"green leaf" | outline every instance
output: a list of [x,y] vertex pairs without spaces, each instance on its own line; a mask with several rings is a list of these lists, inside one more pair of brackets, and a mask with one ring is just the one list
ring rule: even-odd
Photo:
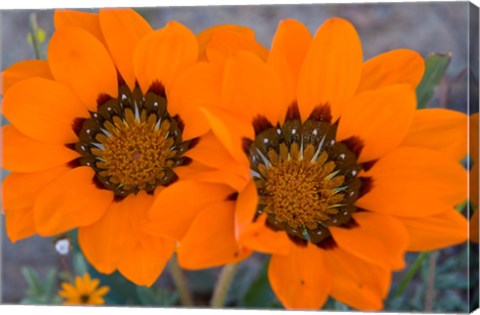
[[29,267],[22,267],[21,272],[28,284],[27,293],[27,295],[32,296],[39,296],[44,293],[43,292],[44,290],[39,279],[37,272],[33,268]]
[[57,294],[57,271],[54,269],[50,269],[48,273],[47,277],[44,283],[45,295],[47,301],[46,302],[47,304],[51,304],[50,303]]
[[92,278],[96,278],[100,280],[101,286],[107,286],[111,289],[105,298],[106,304],[111,305],[139,305],[141,304],[136,293],[136,285],[125,278],[118,272],[115,272],[109,275],[106,275],[98,272],[93,266],[89,266],[89,273]]
[[429,255],[431,253],[427,252],[422,252],[424,253],[419,254],[414,262],[408,270],[402,280],[401,280],[394,293],[394,296],[400,296],[404,291],[422,266],[425,260]]
[[269,283],[267,271],[268,269],[268,259],[262,267],[256,279],[245,294],[241,303],[242,307],[257,308],[277,308],[281,307],[276,301],[275,297]]
[[439,289],[444,289],[448,290],[453,289],[460,289],[467,290],[469,286],[469,282],[467,276],[459,277],[458,274],[450,273],[452,274],[443,274],[437,275],[436,282],[436,288]]
[[146,287],[136,286],[136,292],[141,304],[151,306],[171,306],[177,303],[179,297],[178,292],[170,292],[166,290],[161,290],[157,288],[153,287]]
[[29,267],[25,267],[20,270],[27,281],[28,285],[25,298],[21,300],[20,304],[41,304],[46,305],[59,304],[61,301],[57,294],[57,286],[58,276],[57,270],[53,269],[49,270],[45,281],[41,281],[36,271]]
[[261,271],[263,273],[263,261],[257,262],[247,260],[239,264],[232,283],[229,289],[227,299],[227,304],[232,304],[236,305],[241,302],[243,298],[252,285],[252,284],[258,277]]
[[86,273],[88,272],[88,268],[87,263],[84,258],[82,254],[82,253],[74,251],[73,258],[73,269],[75,274],[79,276],[81,276]]
[[433,53],[426,58],[425,63],[425,72],[423,77],[421,81],[416,90],[417,98],[417,108],[419,109],[426,108],[435,91],[435,89],[441,81],[449,64],[451,59],[451,53],[445,54]]

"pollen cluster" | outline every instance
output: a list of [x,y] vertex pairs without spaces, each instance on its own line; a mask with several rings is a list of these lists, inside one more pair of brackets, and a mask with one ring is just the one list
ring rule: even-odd
[[361,181],[357,176],[362,167],[357,164],[357,156],[346,143],[336,141],[337,123],[331,123],[330,111],[323,109],[316,109],[306,121],[301,121],[297,108],[293,107],[289,110],[285,122],[274,127],[264,118],[258,117],[254,120],[255,140],[244,139],[244,149],[249,158],[252,175],[256,184],[259,198],[255,219],[264,213],[267,215],[266,225],[275,230],[284,230],[291,239],[299,243],[311,242],[318,245],[330,235],[328,226],[341,226],[351,222],[351,214],[357,210],[354,204],[360,193]]
[[154,113],[147,117],[144,114],[139,120],[135,119],[134,115],[131,109],[125,109],[125,121],[116,116],[114,118],[114,124],[109,123],[105,124],[105,128],[112,135],[97,134],[96,140],[104,146],[104,150],[97,148],[92,148],[92,152],[100,161],[96,164],[98,168],[103,169],[98,174],[103,177],[109,177],[111,182],[115,184],[121,184],[127,190],[131,190],[135,188],[144,189],[149,185],[155,185],[157,180],[164,177],[166,167],[171,168],[175,165],[172,159],[176,156],[176,151],[173,146],[175,141],[167,135],[170,128],[170,121],[165,121],[159,124]]
[[331,161],[327,162],[328,155],[324,151],[316,161],[312,162],[314,151],[313,145],[308,144],[303,156],[299,155],[298,145],[294,143],[289,153],[285,144],[280,144],[280,158],[271,148],[269,155],[272,166],[267,169],[263,164],[258,167],[265,181],[258,184],[264,186],[266,197],[261,201],[265,203],[264,211],[275,216],[278,221],[287,223],[292,228],[300,228],[317,229],[319,224],[328,220],[330,216],[338,213],[338,208],[345,196],[340,192],[345,176],[335,174],[336,164]]
[[166,186],[178,179],[173,169],[189,161],[182,154],[191,147],[192,141],[182,141],[182,124],[177,117],[171,117],[167,110],[167,100],[161,88],[158,92],[150,91],[143,95],[138,87],[134,91],[130,91],[127,86],[121,86],[119,92],[119,96],[115,99],[110,98],[98,106],[98,112],[91,112],[91,118],[81,122],[81,126],[78,133],[80,141],[75,144],[75,148],[82,156],[79,160],[80,164],[92,167],[96,173],[96,181],[105,188],[111,190],[119,197],[124,197],[131,193],[136,193],[141,190],[153,192],[157,185]]

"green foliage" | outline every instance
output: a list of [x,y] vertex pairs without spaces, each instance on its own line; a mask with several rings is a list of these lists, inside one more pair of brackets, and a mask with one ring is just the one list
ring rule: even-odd
[[178,292],[171,292],[167,290],[153,287],[138,286],[125,278],[118,272],[115,272],[109,275],[102,274],[95,270],[95,268],[87,263],[80,252],[75,252],[73,261],[74,263],[74,268],[76,273],[82,272],[85,267],[92,277],[99,279],[102,286],[108,286],[110,289],[109,293],[105,296],[105,301],[107,305],[131,305],[154,306],[171,306],[177,304],[179,297]]
[[[436,261],[434,288],[434,295],[433,312],[447,312],[464,313],[468,312],[468,305],[467,301],[468,287],[468,245],[464,244],[458,246],[446,248],[438,251],[438,257]],[[425,300],[430,266],[427,259],[431,253],[423,253],[421,254],[408,254],[407,259],[409,267],[398,280],[394,278],[392,285],[394,290],[385,301],[385,310],[399,312],[403,311],[414,312],[420,312],[425,310]]]
[[194,293],[202,295],[212,293],[215,285],[215,274],[213,269],[204,269],[206,270],[190,271],[185,272],[185,274],[189,289]]
[[170,292],[166,290],[159,289],[155,287],[144,287],[136,286],[136,293],[138,297],[141,304],[147,306],[173,306],[178,302],[179,298],[179,294],[176,292]]
[[249,290],[258,277],[261,276],[263,263],[263,261],[261,266],[255,257],[250,260],[248,260],[239,264],[227,298],[227,304],[231,304],[238,305]]
[[28,284],[25,298],[22,299],[20,303],[23,304],[34,304],[53,305],[61,303],[61,298],[56,294],[58,293],[57,286],[57,271],[54,269],[50,269],[44,281],[41,281],[37,273],[33,268],[27,267],[23,267],[21,271],[24,277]]
[[279,302],[276,298],[271,288],[268,278],[268,260],[266,260],[258,273],[251,283],[247,291],[243,294],[243,298],[241,300],[240,306],[248,308],[266,308],[270,309],[275,308],[283,308]]
[[425,58],[425,72],[423,77],[421,81],[416,90],[417,98],[417,108],[419,109],[426,108],[435,91],[435,89],[441,81],[450,62],[451,58],[451,54],[444,54],[434,53]]
[[88,269],[90,274],[92,278],[96,278],[100,280],[101,285],[110,287],[109,293],[105,296],[105,300],[106,304],[111,305],[141,305],[141,303],[136,292],[136,285],[125,278],[118,272],[115,272],[109,275],[102,274],[95,270],[95,268],[89,265]]
[[73,260],[72,258],[73,264],[73,269],[75,274],[79,276],[81,276],[86,273],[88,272],[88,265],[85,259],[81,253],[79,252],[75,252],[74,250],[73,255]]
[[409,284],[413,279],[424,263],[424,262],[429,255],[428,251],[423,253],[419,254],[415,261],[414,262],[408,270],[403,278],[398,285],[395,291],[394,296],[398,296],[402,295]]

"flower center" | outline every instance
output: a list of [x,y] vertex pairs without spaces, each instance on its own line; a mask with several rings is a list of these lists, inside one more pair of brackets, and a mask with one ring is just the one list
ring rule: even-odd
[[96,173],[96,179],[103,187],[111,190],[119,197],[124,197],[130,194],[143,190],[152,193],[157,185],[167,186],[177,179],[174,167],[187,163],[188,159],[183,157],[183,153],[190,148],[192,141],[182,141],[182,122],[176,117],[171,117],[167,111],[167,101],[162,89],[157,89],[156,93],[151,90],[143,96],[138,86],[132,93],[125,84],[119,88],[119,95],[117,99],[108,99],[99,105],[97,112],[91,112],[91,118],[80,122],[79,142],[75,144],[75,148],[82,156],[79,160],[80,164],[92,167]]
[[81,294],[80,297],[80,303],[83,304],[88,304],[90,297],[88,294]]
[[318,245],[330,235],[328,227],[347,225],[351,220],[351,215],[358,209],[353,205],[359,196],[362,183],[357,176],[362,167],[357,162],[357,155],[348,142],[336,142],[337,123],[332,124],[328,107],[317,107],[307,120],[302,123],[296,105],[292,105],[283,124],[275,127],[263,117],[257,117],[253,123],[256,136],[254,140],[245,140],[244,148],[248,155],[252,174],[258,190],[259,200],[255,219],[263,213],[267,215],[266,225],[275,230],[284,230],[292,240],[302,243],[311,242]]
[[259,164],[259,171],[265,179],[259,186],[263,186],[266,198],[264,201],[266,213],[271,214],[280,222],[284,222],[294,229],[306,227],[312,230],[317,229],[320,224],[327,224],[331,217],[339,212],[337,208],[342,205],[345,196],[340,192],[345,188],[340,186],[344,183],[344,176],[335,171],[336,165],[333,161],[326,162],[328,155],[324,151],[317,161],[312,161],[314,150],[313,146],[308,144],[303,157],[299,156],[298,145],[293,143],[290,153],[283,142],[280,146],[280,158],[272,148],[268,151],[272,166],[267,169],[263,164]]

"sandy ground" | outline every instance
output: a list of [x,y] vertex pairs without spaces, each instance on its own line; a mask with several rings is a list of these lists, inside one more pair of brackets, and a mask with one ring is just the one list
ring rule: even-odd
[[[467,67],[467,39],[468,7],[466,2],[455,3],[359,4],[257,6],[226,7],[218,6],[207,7],[155,8],[142,8],[141,12],[151,23],[156,28],[162,27],[168,20],[177,20],[191,28],[196,33],[208,27],[219,24],[230,23],[248,26],[254,29],[260,42],[269,47],[277,25],[282,19],[293,18],[302,21],[313,32],[327,18],[337,16],[349,19],[356,27],[362,40],[365,60],[380,53],[397,48],[409,48],[419,51],[424,57],[433,52],[451,52],[453,56],[447,75],[447,83],[451,85],[456,81],[451,92],[446,99],[449,106],[464,111],[466,107],[466,76],[460,73]],[[51,240],[34,237],[11,245],[3,230],[1,251],[3,262],[2,278],[3,282],[3,303],[17,303],[23,295],[27,285],[20,273],[21,266],[34,266],[42,275],[52,266],[59,267],[59,259],[54,250]],[[20,60],[34,58],[33,50],[26,40],[28,29],[28,17],[31,11],[3,11],[0,29],[2,37],[1,47],[2,53],[1,70]],[[47,10],[37,12],[40,26],[47,31],[48,37],[53,31],[53,11]]]

